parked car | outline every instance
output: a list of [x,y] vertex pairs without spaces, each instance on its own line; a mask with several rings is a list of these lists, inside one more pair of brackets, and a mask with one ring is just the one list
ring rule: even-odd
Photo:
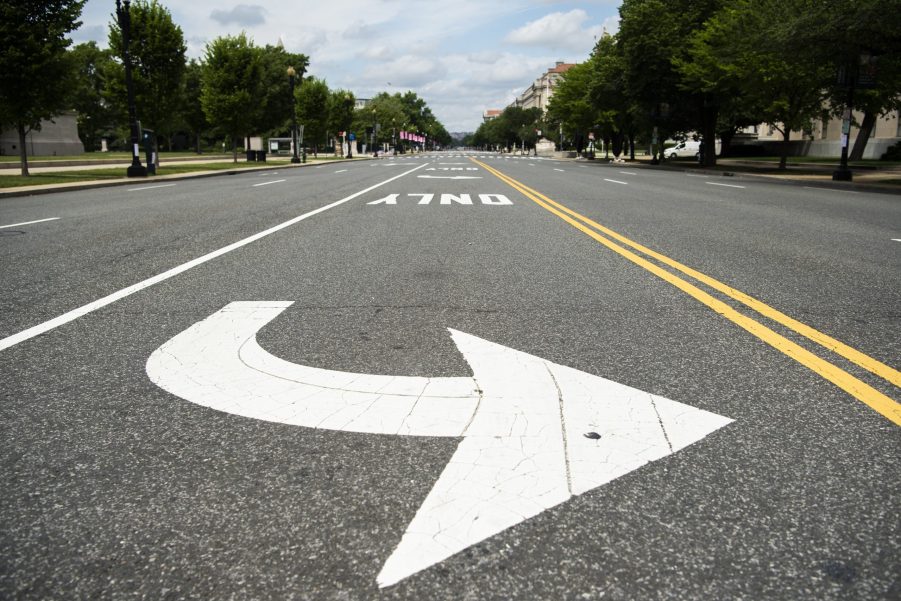
[[673,159],[679,157],[698,157],[700,152],[700,141],[688,140],[686,141],[680,142],[675,146],[670,148],[665,151],[668,158]]

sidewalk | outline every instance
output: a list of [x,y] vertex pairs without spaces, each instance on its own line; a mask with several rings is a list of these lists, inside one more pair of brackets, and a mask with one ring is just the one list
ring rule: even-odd
[[[692,160],[667,160],[662,164],[653,166],[650,162],[651,156],[636,156],[636,160],[617,164],[643,167],[651,169],[661,169],[716,176],[757,177],[789,181],[806,184],[819,183],[852,189],[880,191],[901,194],[901,166],[895,163],[877,164],[869,164],[864,167],[852,166],[853,182],[832,181],[832,172],[838,168],[838,160],[833,163],[793,163],[790,156],[786,170],[778,170],[778,160],[770,161],[762,161],[741,159],[718,158],[716,168],[703,167]],[[602,163],[606,162],[601,154],[594,162]]]
[[[59,166],[29,168],[29,172],[35,174],[86,170],[87,169],[121,169],[123,176],[115,179],[87,180],[62,183],[0,188],[0,199],[8,197],[34,195],[65,191],[81,190],[111,186],[151,184],[157,182],[189,179],[277,169],[298,168],[326,164],[336,164],[344,162],[371,159],[369,155],[355,156],[351,159],[315,159],[308,155],[306,163],[294,164],[290,163],[290,157],[269,158],[266,162],[248,162],[240,156],[234,169],[203,170],[189,173],[149,176],[145,178],[129,178],[124,175],[130,161],[99,164],[93,161],[86,161],[78,165],[72,165],[70,161],[63,161],[68,164]],[[173,165],[232,162],[232,155],[211,155],[203,158],[188,157],[162,161],[161,166]],[[6,170],[0,170],[1,175]]]

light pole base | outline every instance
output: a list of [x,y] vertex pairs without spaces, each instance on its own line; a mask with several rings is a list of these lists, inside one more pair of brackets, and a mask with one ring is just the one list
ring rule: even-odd
[[840,168],[840,169],[833,171],[832,178],[833,181],[853,181],[853,174],[850,169],[846,169]]
[[142,165],[130,165],[127,169],[127,177],[147,177],[148,173],[147,169]]

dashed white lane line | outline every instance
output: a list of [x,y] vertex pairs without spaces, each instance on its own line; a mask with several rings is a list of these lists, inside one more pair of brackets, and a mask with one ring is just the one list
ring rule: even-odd
[[170,187],[178,185],[173,183],[171,184],[165,184],[150,186],[148,186],[137,188],[128,189],[129,192],[147,190],[152,189]]
[[892,241],[901,242],[901,239],[891,239]]
[[628,185],[628,183],[622,181],[604,178],[604,181],[615,183],[623,185]]
[[334,172],[335,173],[340,173],[348,171],[348,169],[342,169]]
[[49,218],[31,221],[5,225],[0,226],[0,229],[10,228],[15,227],[27,225],[44,222],[61,219],[57,217]]
[[251,187],[256,187],[263,186],[276,183],[280,183],[286,181],[286,179],[279,179],[281,180],[277,180],[255,184]]
[[709,185],[714,185],[718,186],[736,188],[743,189],[747,188],[745,186],[726,184],[711,182],[704,182]]
[[564,172],[564,170],[563,169],[555,168],[554,169],[555,171]]
[[637,173],[635,172],[623,171],[619,171],[619,173],[629,175],[637,175]]
[[77,308],[0,340],[0,351],[47,332],[147,288],[185,272],[193,268],[282,230],[308,218],[338,206],[420,169],[424,164],[387,179],[339,200],[300,215],[282,223],[199,257]]

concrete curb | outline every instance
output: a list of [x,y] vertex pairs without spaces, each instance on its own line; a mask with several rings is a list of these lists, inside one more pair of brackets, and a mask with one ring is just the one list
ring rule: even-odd
[[244,168],[168,175],[137,179],[93,180],[78,182],[37,186],[24,186],[20,188],[10,188],[0,189],[0,199],[11,197],[30,196],[117,186],[146,184],[221,176],[252,172],[289,168],[305,168],[329,164],[334,164],[365,160],[376,160],[365,156],[361,158],[331,160],[323,162],[294,164],[290,163],[271,163],[266,166],[258,166]]

